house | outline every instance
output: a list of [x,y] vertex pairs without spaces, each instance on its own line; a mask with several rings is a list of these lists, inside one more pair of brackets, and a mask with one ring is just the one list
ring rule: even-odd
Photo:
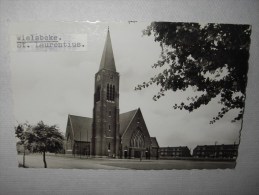
[[238,145],[236,144],[229,144],[225,145],[223,144],[221,145],[198,145],[193,151],[193,157],[200,158],[211,158],[228,159],[236,159],[238,154]]
[[187,146],[180,146],[176,147],[160,147],[160,158],[165,158],[182,157],[191,157],[190,150]]

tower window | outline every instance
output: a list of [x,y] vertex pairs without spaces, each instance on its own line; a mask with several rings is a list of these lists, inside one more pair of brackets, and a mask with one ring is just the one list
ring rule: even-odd
[[110,132],[111,129],[111,126],[109,124],[108,128]]
[[113,92],[112,89],[112,85],[109,86],[110,93],[109,96],[110,94],[109,99],[110,100],[112,101]]
[[100,93],[101,89],[100,86],[98,86],[95,94],[95,99],[96,103],[98,101],[100,101]]
[[107,100],[110,100],[110,87],[108,83],[107,86]]
[[107,84],[107,100],[112,101],[116,100],[115,99],[115,86],[113,85]]
[[115,86],[113,84],[112,91],[112,101],[116,100],[115,99]]
[[109,117],[111,117],[111,111],[109,109]]

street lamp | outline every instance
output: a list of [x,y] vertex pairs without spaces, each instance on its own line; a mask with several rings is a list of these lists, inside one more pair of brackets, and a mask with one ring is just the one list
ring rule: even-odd
[[217,141],[215,141],[215,151],[214,158],[216,158],[216,147]]
[[79,148],[80,158],[81,160],[81,129],[80,131],[80,139]]

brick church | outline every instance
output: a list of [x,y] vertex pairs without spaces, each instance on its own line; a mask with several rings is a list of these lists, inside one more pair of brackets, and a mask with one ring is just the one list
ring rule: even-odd
[[107,35],[99,69],[95,76],[95,86],[93,116],[93,118],[72,115],[68,115],[66,131],[66,152],[68,153],[100,157],[129,158],[158,158],[158,152],[159,146],[155,137],[150,137],[149,133],[140,108],[124,113],[120,114],[119,107],[119,74],[116,70],[115,62],[112,47],[109,29],[108,30]]

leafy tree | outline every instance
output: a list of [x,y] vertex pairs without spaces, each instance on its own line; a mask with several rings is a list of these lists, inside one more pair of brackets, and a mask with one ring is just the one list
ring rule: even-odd
[[23,146],[23,167],[25,167],[25,158],[26,150],[30,150],[29,151],[32,149],[32,145],[29,143],[28,138],[32,136],[32,127],[27,123],[23,123],[25,124],[20,124],[16,127],[15,128],[15,132],[16,136],[20,141],[16,143]]
[[219,98],[218,103],[222,105],[220,112],[210,121],[211,124],[223,117],[229,111],[235,109],[239,109],[239,114],[231,121],[234,122],[243,118],[243,116],[247,78],[251,26],[247,25],[213,24],[208,24],[203,26],[197,23],[180,23],[158,22],[152,22],[143,32],[143,34],[149,36],[153,33],[155,41],[160,43],[161,49],[161,54],[160,58],[152,67],[160,70],[160,73],[151,78],[148,82],[144,82],[136,87],[135,90],[140,90],[153,84],[159,85],[160,90],[153,98],[155,101],[164,96],[166,91],[184,91],[192,87],[197,92],[194,97],[188,97],[186,101],[173,106],[174,109],[184,109],[191,112],[199,108],[203,105],[207,105],[212,99]]
[[56,125],[50,126],[46,125],[41,120],[37,125],[32,128],[32,130],[33,136],[29,137],[29,142],[34,144],[34,146],[33,151],[42,153],[43,155],[44,168],[47,168],[46,158],[45,156],[46,152],[50,152],[54,153],[59,152],[63,150],[63,143],[64,137],[57,127]]

